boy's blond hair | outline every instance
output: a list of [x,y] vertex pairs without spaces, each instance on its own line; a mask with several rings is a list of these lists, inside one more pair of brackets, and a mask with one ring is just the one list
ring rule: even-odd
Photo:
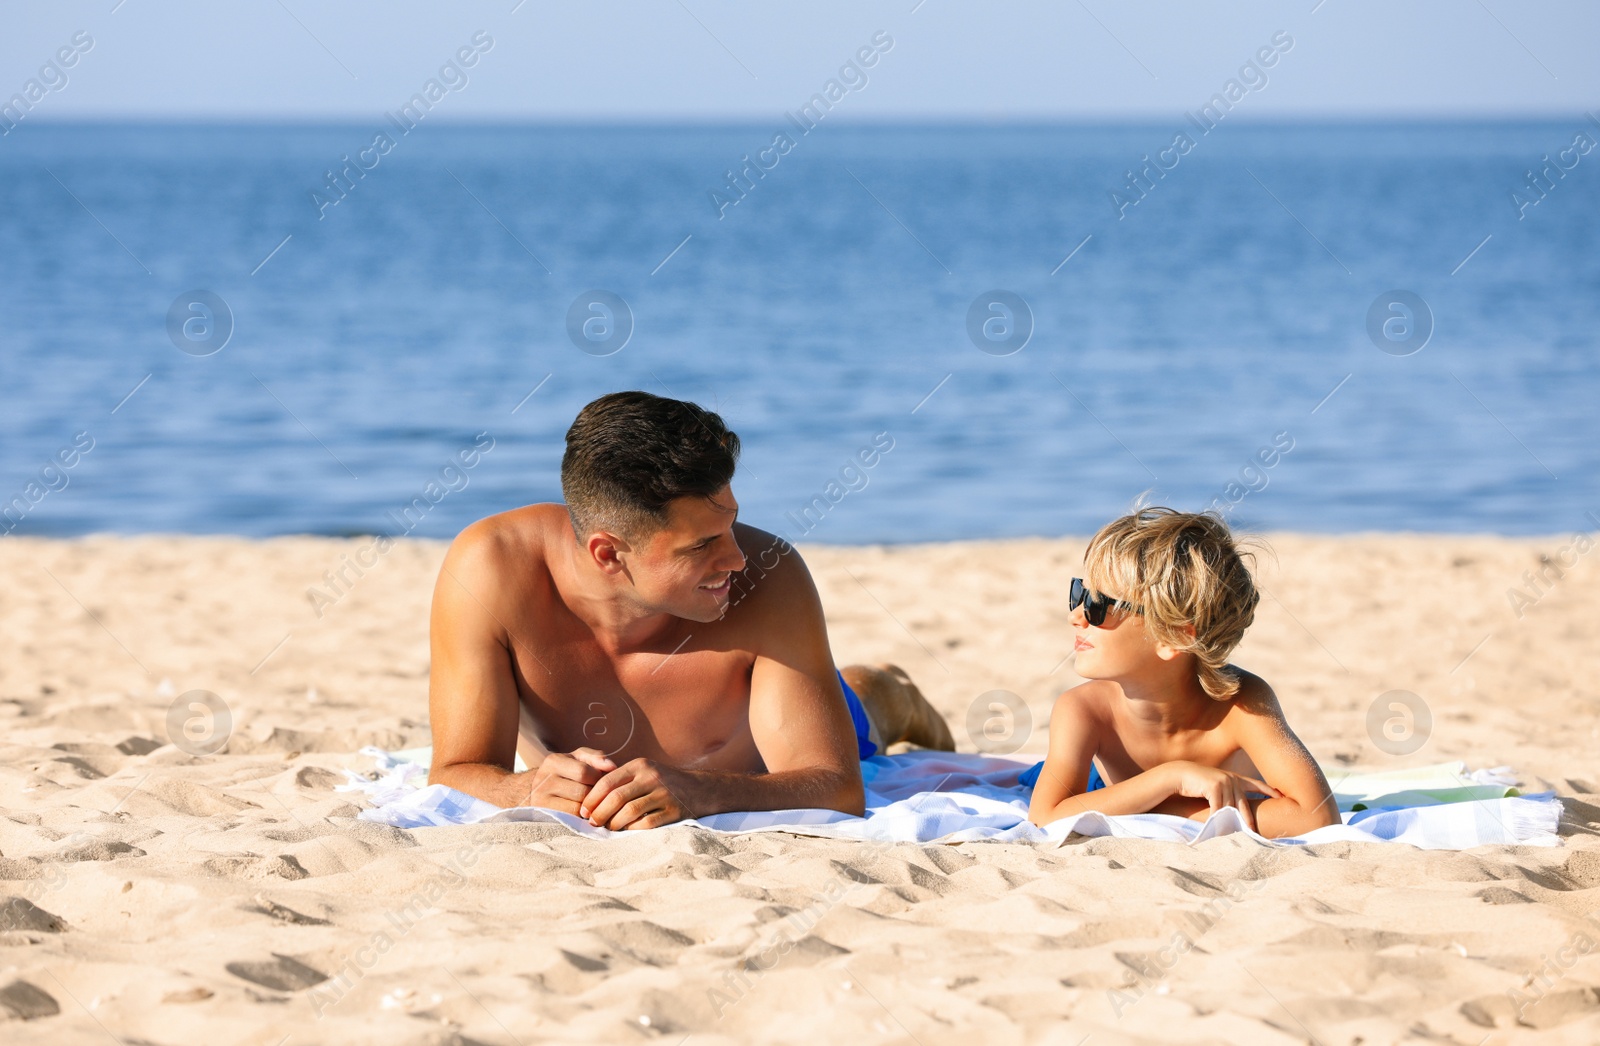
[[[1199,664],[1198,679],[1207,695],[1216,700],[1230,700],[1239,690],[1239,680],[1224,667],[1252,621],[1260,598],[1244,559],[1254,555],[1240,549],[1222,516],[1214,512],[1187,513],[1160,506],[1147,506],[1110,522],[1094,536],[1084,556],[1089,587],[1142,607],[1146,630],[1157,643],[1195,654]],[[1192,639],[1184,628],[1193,626]]]

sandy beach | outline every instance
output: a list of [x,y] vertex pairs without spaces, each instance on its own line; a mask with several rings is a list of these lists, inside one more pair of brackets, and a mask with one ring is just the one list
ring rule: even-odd
[[[0,541],[0,895],[0,1014],[6,1043],[330,1043],[740,1042],[1029,1043],[1486,1043],[1600,1041],[1600,891],[1600,730],[1595,717],[1600,590],[1589,554],[1561,553],[1571,538],[1279,535],[1259,573],[1267,595],[1236,661],[1272,681],[1300,735],[1327,766],[1386,769],[1447,761],[1514,768],[1526,791],[1554,789],[1566,800],[1561,846],[1422,852],[1399,844],[1269,848],[1235,836],[1195,845],[1076,839],[1059,848],[998,844],[869,847],[775,833],[731,837],[683,827],[593,842],[551,825],[511,824],[405,831],[357,821],[358,799],[333,787],[372,765],[357,749],[427,744],[428,605],[443,543],[402,541],[337,594],[325,582],[365,540],[144,537]],[[1085,542],[1041,539],[885,548],[802,548],[822,591],[836,661],[901,664],[947,717],[963,751],[984,744],[1042,754],[1053,696],[1074,683],[1064,594]],[[1418,695],[1432,726],[1407,754],[1369,725],[1369,708],[1392,690]],[[196,689],[218,694],[232,726],[206,755],[206,720],[170,744],[169,708]],[[816,922],[769,971],[755,960],[797,911]],[[1017,694],[1032,723],[983,723],[994,690]]]

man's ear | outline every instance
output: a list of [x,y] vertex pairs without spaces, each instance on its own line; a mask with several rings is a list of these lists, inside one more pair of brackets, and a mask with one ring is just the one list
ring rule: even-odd
[[595,531],[588,536],[585,547],[593,563],[604,572],[611,574],[622,573],[626,568],[620,556],[633,551],[631,546],[623,537],[606,531]]

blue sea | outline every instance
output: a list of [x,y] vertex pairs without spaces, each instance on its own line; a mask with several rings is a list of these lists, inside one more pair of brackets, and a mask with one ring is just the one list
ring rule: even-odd
[[[607,391],[636,388],[694,400],[721,412],[745,446],[736,488],[746,521],[807,541],[858,543],[1089,533],[1141,495],[1186,509],[1215,505],[1248,528],[1333,532],[1396,530],[1533,534],[1595,528],[1600,496],[1600,155],[1571,148],[1595,123],[1220,125],[1205,136],[1181,121],[1119,126],[820,126],[803,135],[779,116],[769,125],[701,127],[393,126],[18,125],[0,143],[0,494],[7,533],[452,534],[474,519],[524,502],[558,500],[563,431],[582,404]],[[1168,147],[1185,130],[1198,140],[1182,155]],[[780,131],[796,139],[785,153],[768,148]]]

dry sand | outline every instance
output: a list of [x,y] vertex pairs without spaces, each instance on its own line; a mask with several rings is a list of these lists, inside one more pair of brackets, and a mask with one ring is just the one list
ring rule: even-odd
[[[1318,1043],[1600,1041],[1600,927],[1586,920],[1600,905],[1595,633],[1600,601],[1592,553],[1518,619],[1506,593],[1566,539],[1282,536],[1261,575],[1269,595],[1237,660],[1274,683],[1302,737],[1325,763],[1387,768],[1449,760],[1516,767],[1526,786],[1567,796],[1562,847],[1423,852],[1392,844],[1272,849],[1231,837],[1196,846],[1081,839],[1055,850],[1008,844],[864,846],[775,834],[729,838],[680,827],[597,843],[548,825],[513,824],[407,832],[359,822],[340,771],[370,769],[358,747],[426,744],[427,606],[442,544],[403,542],[318,619],[305,592],[362,541],[150,538],[0,541],[0,893],[25,899],[0,908],[0,1038],[7,1043],[308,1043],[763,1042],[1020,1043],[1207,1042]],[[1027,702],[1034,727],[1017,735],[1023,752],[1042,752],[1051,697],[1072,682],[1064,596],[1083,542],[1069,539],[805,551],[822,591],[838,661],[896,661],[913,673],[969,751],[968,711],[987,690],[1010,690]],[[167,712],[179,695],[199,688],[221,695],[234,719],[224,752],[195,757],[168,742]],[[1368,736],[1367,708],[1391,689],[1417,693],[1433,713],[1431,737],[1411,755],[1388,755]],[[815,922],[794,948],[770,951],[786,926]]]

